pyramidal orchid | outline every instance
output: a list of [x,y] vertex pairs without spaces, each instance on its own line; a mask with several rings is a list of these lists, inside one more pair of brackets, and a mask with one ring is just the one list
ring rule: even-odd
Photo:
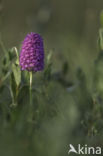
[[31,32],[32,33],[28,34],[27,35],[22,43],[21,49],[20,52],[19,61],[21,69],[21,70],[25,70],[29,72],[30,74],[30,110],[29,117],[31,122],[32,119],[32,101],[33,103],[32,98],[32,74],[33,72],[42,71],[44,68],[44,51],[43,40],[41,36],[39,34]]

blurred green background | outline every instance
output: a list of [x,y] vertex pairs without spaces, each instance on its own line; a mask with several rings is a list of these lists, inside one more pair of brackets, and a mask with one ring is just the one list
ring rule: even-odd
[[87,66],[92,67],[92,63],[97,54],[97,40],[99,24],[99,18],[100,12],[103,7],[103,0],[66,0],[62,1],[58,0],[11,0],[2,0],[0,6],[0,12],[1,16],[0,21],[0,31],[2,35],[2,39],[5,44],[5,46],[9,48],[13,46],[19,46],[24,37],[27,33],[32,31],[40,33],[43,37],[45,42],[45,50],[47,53],[49,49],[54,49],[55,55],[58,55],[60,64],[56,65],[56,68],[59,68],[62,61],[66,60],[70,62],[70,65],[74,68],[82,65],[86,71]]
[[[33,78],[33,96],[34,106],[33,110],[34,116],[33,123],[27,123],[27,113],[29,102],[28,84],[24,77],[21,81],[21,90],[18,91],[17,102],[17,106],[11,107],[12,100],[9,89],[11,85],[8,77],[2,84],[2,78],[6,72],[1,69],[6,65],[6,70],[12,67],[3,61],[1,61],[2,66],[0,68],[0,125],[0,156],[12,156],[16,155],[23,156],[32,155],[41,156],[67,156],[68,154],[69,144],[73,144],[76,148],[80,142],[82,145],[89,144],[94,147],[97,146],[103,146],[103,140],[102,142],[103,132],[103,73],[102,69],[103,63],[103,48],[101,52],[97,43],[99,34],[98,31],[101,26],[100,23],[100,14],[103,8],[103,0],[29,0],[0,0],[0,41],[2,41],[7,50],[17,46],[18,52],[20,49],[21,43],[26,34],[33,31],[41,34],[44,40],[46,67],[44,73],[37,73]],[[0,61],[5,56],[0,43]],[[52,53],[51,63],[47,58],[51,51]]]

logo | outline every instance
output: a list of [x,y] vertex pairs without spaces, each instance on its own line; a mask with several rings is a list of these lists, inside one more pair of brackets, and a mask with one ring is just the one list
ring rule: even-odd
[[87,145],[81,146],[79,143],[77,149],[71,144],[70,143],[69,148],[68,154],[72,153],[79,154],[83,154],[81,155],[85,154],[89,154],[87,155],[92,154],[100,155],[102,152],[102,151],[101,147],[97,146],[99,147],[88,147]]

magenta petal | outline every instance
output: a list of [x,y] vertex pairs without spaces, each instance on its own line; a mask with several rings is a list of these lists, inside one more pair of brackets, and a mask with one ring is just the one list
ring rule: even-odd
[[31,32],[33,33],[31,33],[27,35],[22,43],[22,45],[20,55],[20,62],[21,70],[36,71],[38,71],[43,70],[44,66],[44,53],[43,40],[41,36],[39,34],[35,33]]

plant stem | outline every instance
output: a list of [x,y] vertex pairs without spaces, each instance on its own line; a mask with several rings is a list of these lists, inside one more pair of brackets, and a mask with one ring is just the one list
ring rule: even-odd
[[30,72],[30,86],[29,90],[30,96],[30,107],[32,107],[32,72]]
[[29,112],[28,121],[31,122],[32,122],[33,113],[32,110],[32,72],[29,72],[30,76],[30,80],[29,93],[30,101],[29,108]]

